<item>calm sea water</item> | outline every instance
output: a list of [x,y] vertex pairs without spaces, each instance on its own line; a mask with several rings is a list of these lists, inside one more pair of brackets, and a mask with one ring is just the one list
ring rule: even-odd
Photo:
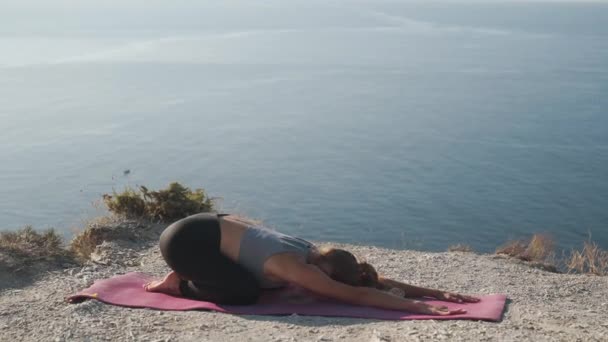
[[100,9],[82,7],[53,9],[43,13],[16,4],[0,16],[0,227],[10,229],[29,224],[39,228],[55,227],[68,236],[87,219],[102,213],[91,204],[104,193],[141,184],[155,189],[176,180],[223,198],[221,208],[258,218],[283,231],[313,239],[443,251],[450,244],[465,242],[482,251],[490,251],[508,239],[525,237],[534,232],[549,232],[563,248],[578,247],[588,235],[608,249],[608,4],[420,4],[393,2],[292,2],[197,5],[193,8],[110,4]]

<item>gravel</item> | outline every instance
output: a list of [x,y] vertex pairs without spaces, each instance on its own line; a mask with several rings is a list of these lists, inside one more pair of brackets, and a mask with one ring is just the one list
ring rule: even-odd
[[92,261],[80,266],[50,270],[40,270],[37,277],[25,277],[12,273],[0,273],[0,284],[6,284],[0,290],[0,340],[5,341],[296,341],[367,341],[371,342],[408,341],[608,341],[608,277],[549,273],[502,257],[459,252],[433,253],[405,250],[392,250],[369,246],[337,245],[349,249],[375,266],[381,273],[413,284],[475,294],[506,293],[510,299],[502,322],[497,323],[473,321],[389,321],[301,316],[240,316],[201,311],[174,312],[116,307],[91,300],[78,304],[65,303],[65,297],[91,285],[94,280],[134,271],[150,273],[160,277],[169,271],[162,259],[154,239],[138,243],[121,241],[105,242],[99,246]]

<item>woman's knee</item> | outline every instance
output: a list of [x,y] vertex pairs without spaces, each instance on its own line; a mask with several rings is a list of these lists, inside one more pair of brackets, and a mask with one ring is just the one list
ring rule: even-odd
[[221,304],[236,305],[248,305],[256,303],[261,293],[257,284],[249,284],[249,286],[244,286],[241,284],[217,284],[212,281],[207,283],[202,283],[194,281],[182,281],[180,284],[180,291],[184,297]]
[[222,304],[243,305],[248,305],[256,303],[261,293],[259,288],[256,283],[256,286],[243,287],[223,294],[221,297]]
[[223,303],[223,304],[236,305],[252,305],[257,303],[259,296],[259,294],[256,295],[238,296],[231,298]]
[[255,284],[248,284],[248,286],[244,287],[243,288],[241,293],[238,297],[239,301],[243,304],[252,304],[256,303],[261,293],[261,289],[257,283],[253,283]]

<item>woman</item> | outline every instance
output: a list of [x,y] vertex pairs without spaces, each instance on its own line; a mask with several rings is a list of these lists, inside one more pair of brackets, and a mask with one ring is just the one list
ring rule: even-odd
[[[190,216],[173,223],[162,232],[160,239],[160,247],[162,256],[172,270],[162,281],[154,281],[144,285],[145,290],[225,304],[254,304],[262,289],[276,288],[292,283],[319,295],[336,299],[347,303],[433,315],[463,314],[465,310],[450,310],[444,306],[436,306],[403,297],[433,297],[445,301],[460,302],[478,302],[478,298],[409,285],[378,276],[373,267],[366,263],[359,263],[351,253],[340,249],[318,249],[309,242],[257,226],[235,216],[203,213]],[[405,296],[396,296],[384,290],[397,289]]]

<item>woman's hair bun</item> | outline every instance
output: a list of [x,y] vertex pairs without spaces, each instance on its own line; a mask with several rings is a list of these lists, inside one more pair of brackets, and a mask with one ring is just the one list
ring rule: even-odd
[[378,280],[378,274],[373,266],[366,262],[359,262],[360,282],[360,286],[371,287],[376,287]]

